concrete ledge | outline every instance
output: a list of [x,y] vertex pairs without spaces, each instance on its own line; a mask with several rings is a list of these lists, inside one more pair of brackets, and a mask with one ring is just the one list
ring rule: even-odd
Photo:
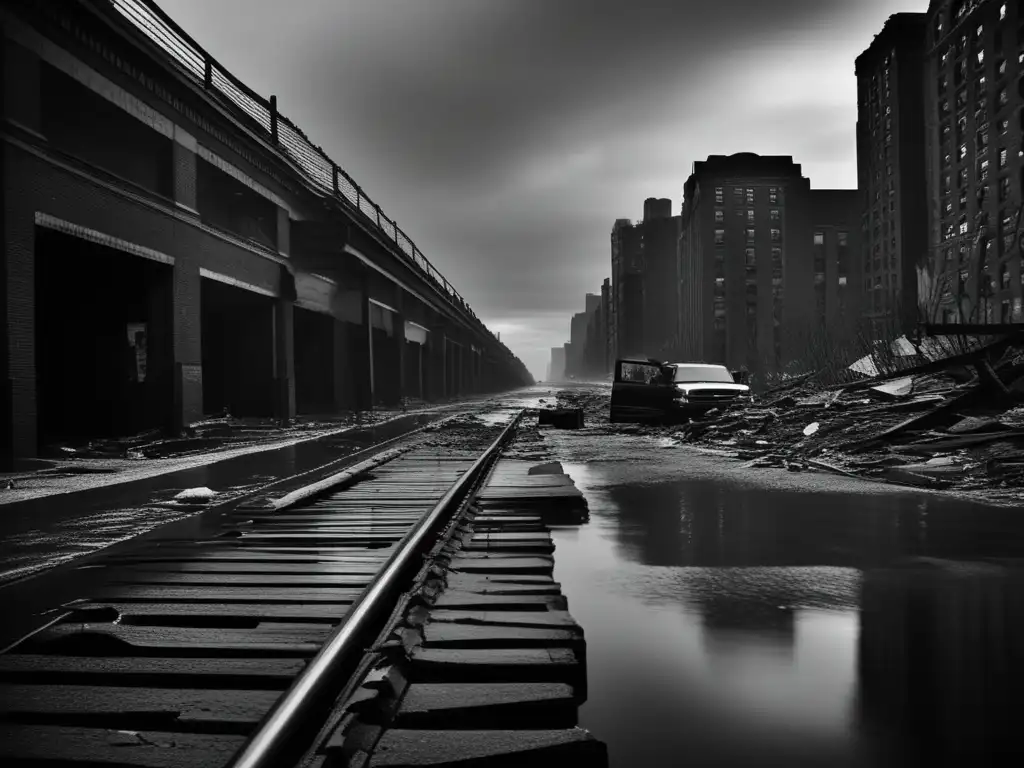
[[483,730],[477,731],[457,730],[439,731],[417,730],[392,730],[385,733],[369,763],[372,768],[403,768],[407,766],[495,766],[520,766],[528,763],[532,768],[562,768],[576,764],[596,765],[607,760],[607,749],[584,729],[572,728],[563,730]]

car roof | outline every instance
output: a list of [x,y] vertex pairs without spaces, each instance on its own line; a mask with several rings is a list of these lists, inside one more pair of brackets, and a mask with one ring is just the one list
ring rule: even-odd
[[691,363],[681,362],[673,362],[666,365],[675,366],[682,366],[700,368],[725,368],[726,366],[722,364]]

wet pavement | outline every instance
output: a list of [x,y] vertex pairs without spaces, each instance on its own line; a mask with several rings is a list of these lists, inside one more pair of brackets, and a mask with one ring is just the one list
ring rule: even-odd
[[[588,500],[592,521],[581,529],[556,530],[556,576],[587,638],[589,699],[580,712],[582,725],[608,744],[612,766],[896,766],[1017,764],[1024,751],[1017,742],[1024,649],[1024,568],[963,565],[982,558],[1024,558],[1024,520],[1019,509],[987,507],[943,496],[822,474],[751,469],[685,448],[666,449],[656,437],[618,435],[590,416],[584,431],[546,431],[547,441]],[[910,558],[944,558],[922,564]]]
[[210,463],[199,463],[186,469],[74,493],[46,496],[0,506],[0,584],[47,569],[195,513],[196,506],[174,501],[174,495],[188,488],[206,487],[217,492],[217,502],[227,501],[282,477],[311,470],[450,415],[450,411],[412,415],[362,429],[357,428],[327,437]]

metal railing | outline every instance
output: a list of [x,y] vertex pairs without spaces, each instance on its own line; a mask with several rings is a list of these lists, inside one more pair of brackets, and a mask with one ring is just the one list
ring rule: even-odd
[[424,562],[424,555],[437,542],[439,533],[458,511],[474,487],[515,434],[525,411],[520,410],[498,436],[427,514],[423,516],[395,547],[392,555],[331,633],[320,650],[306,666],[230,761],[225,768],[270,768],[293,764],[299,753],[308,748],[307,737],[318,730],[328,709],[349,681],[348,667],[354,667],[367,651],[367,646],[381,631],[401,595]]
[[428,279],[442,290],[453,304],[479,323],[478,318],[460,294],[430,262],[395,222],[384,214],[379,204],[372,201],[354,180],[305,135],[295,124],[277,111],[275,95],[265,100],[219,64],[151,0],[107,0],[110,6],[166,53],[178,69],[209,92],[245,114],[250,125],[265,134],[304,174],[314,187],[326,196],[337,199],[356,212],[395,245],[398,251]]

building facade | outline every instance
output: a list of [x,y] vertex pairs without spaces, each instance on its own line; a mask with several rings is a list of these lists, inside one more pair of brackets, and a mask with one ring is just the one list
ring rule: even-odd
[[860,305],[847,289],[851,282],[851,255],[858,246],[859,205],[855,190],[812,190],[791,156],[765,156],[743,153],[729,156],[710,156],[706,161],[696,162],[685,187],[678,251],[679,354],[682,359],[725,364],[732,369],[771,372],[805,356],[810,335],[825,327],[829,316],[856,317]]
[[902,13],[891,16],[869,46],[855,61],[858,90],[857,154],[862,213],[861,228],[862,252],[858,254],[864,289],[863,307],[874,336],[912,331],[934,298],[928,295],[928,282],[924,281],[922,295],[918,296],[918,267],[928,265],[928,207],[925,193],[924,108],[926,82],[924,76],[926,13]]
[[678,309],[678,264],[676,256],[681,218],[672,214],[672,202],[668,199],[648,198],[644,204],[644,218],[641,226],[642,284],[642,328],[643,350],[646,355],[664,359],[672,356],[675,347]]
[[565,379],[565,353],[566,351],[564,346],[557,346],[550,349],[551,356],[549,366],[548,379],[552,381],[559,381]]
[[927,11],[925,74],[925,136],[928,203],[928,254],[919,279],[933,299],[929,319],[947,322],[987,323],[1021,321],[1022,281],[1020,238],[1022,201],[1021,108],[1024,104],[1021,91],[1024,10],[1018,3],[932,0]]
[[612,292],[614,327],[614,356],[619,357],[643,354],[642,229],[628,219],[619,219],[614,222],[611,238],[612,272]]

